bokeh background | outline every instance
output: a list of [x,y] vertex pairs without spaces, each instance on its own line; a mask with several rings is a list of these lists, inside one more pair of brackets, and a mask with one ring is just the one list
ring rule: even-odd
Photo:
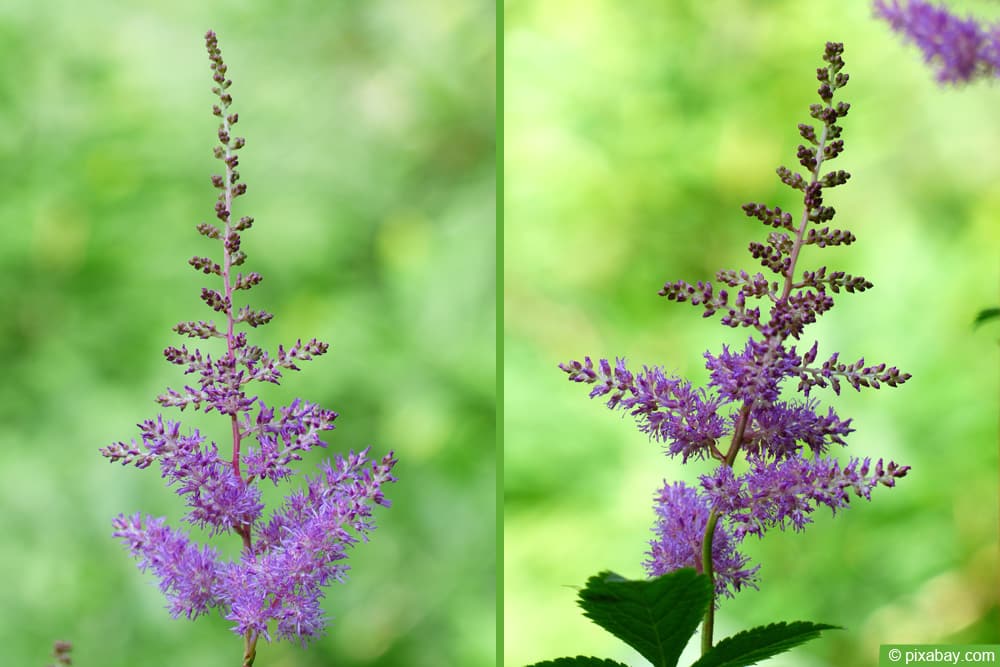
[[[699,383],[706,379],[701,353],[747,337],[655,294],[666,280],[710,280],[718,268],[755,268],[745,246],[768,231],[739,210],[744,201],[761,201],[799,212],[801,204],[773,173],[778,164],[796,166],[797,123],[807,121],[825,40],[843,41],[850,83],[841,97],[854,105],[844,120],[846,151],[834,166],[853,172],[850,183],[829,193],[838,224],[857,233],[854,247],[804,252],[801,267],[823,264],[870,278],[875,290],[843,297],[806,335],[848,359],[887,360],[914,375],[903,388],[864,393],[820,394],[856,427],[844,455],[886,456],[913,467],[895,489],[877,488],[872,503],[858,501],[833,521],[825,508],[803,534],[775,531],[746,549],[761,568],[761,588],[725,602],[718,616],[717,638],[774,620],[815,620],[845,627],[767,664],[803,667],[875,666],[880,642],[998,642],[997,585],[997,486],[998,326],[972,327],[977,311],[1000,301],[1000,124],[996,119],[1000,90],[989,82],[961,89],[939,87],[917,53],[873,18],[868,3],[611,0],[505,2],[504,455],[504,640],[506,666],[581,652],[642,666],[643,659],[578,613],[575,588],[604,567],[638,578],[653,520],[652,497],[665,478],[692,481],[708,468],[669,461],[634,425],[567,380],[556,364],[571,359],[625,356],[633,365],[660,364]],[[948,5],[1000,20],[1000,6],[983,0]]]
[[[153,471],[111,466],[96,450],[110,442],[135,436],[137,421],[157,415],[156,394],[185,380],[160,354],[181,340],[169,330],[176,322],[208,315],[197,294],[207,279],[185,265],[191,255],[215,252],[193,227],[212,218],[215,127],[204,31],[215,28],[232,77],[239,134],[248,138],[240,170],[250,190],[235,212],[256,217],[244,240],[249,267],[265,276],[248,301],[277,315],[273,323],[251,334],[265,348],[314,336],[331,343],[330,353],[293,374],[268,397],[286,403],[298,395],[340,412],[330,449],[396,450],[399,482],[387,491],[394,507],[378,511],[373,540],[354,548],[350,580],[329,590],[325,608],[333,619],[327,635],[306,650],[288,643],[259,646],[258,665],[492,666],[495,652],[495,5],[487,0],[231,2],[73,2],[0,2],[0,277],[0,356],[4,369],[0,392],[0,640],[3,665],[44,665],[54,639],[73,641],[75,665],[237,665],[243,644],[220,616],[171,621],[151,575],[143,575],[109,532],[113,515],[140,510],[179,519],[184,506]],[[220,425],[209,416],[185,413],[183,421],[216,433]],[[301,466],[307,471],[326,455],[317,450]]]

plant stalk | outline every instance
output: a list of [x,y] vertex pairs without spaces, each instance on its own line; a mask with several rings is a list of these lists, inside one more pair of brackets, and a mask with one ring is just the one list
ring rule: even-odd
[[[714,533],[719,517],[718,512],[713,509],[710,513],[707,523],[702,548],[702,563],[703,573],[707,575],[712,585],[712,593],[710,603],[704,617],[702,628],[702,655],[711,650],[713,643],[714,619],[716,594],[715,589],[713,554],[713,547]],[[748,402],[742,406],[731,444],[726,454],[722,465],[732,467],[743,440],[750,416],[752,404]]]
[[713,638],[715,603],[715,586],[712,551],[714,532],[719,516],[716,511],[712,510],[709,516],[703,542],[702,557],[703,573],[707,575],[712,585],[712,593],[709,605],[704,616],[701,641],[701,654],[704,655],[712,648]]
[[244,634],[245,646],[242,667],[252,667],[256,656],[256,646],[258,635],[251,630],[249,630]]

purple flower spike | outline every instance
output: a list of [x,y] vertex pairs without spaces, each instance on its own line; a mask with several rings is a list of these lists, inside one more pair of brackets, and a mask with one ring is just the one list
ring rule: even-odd
[[315,339],[279,347],[274,356],[249,343],[244,328],[266,325],[273,317],[268,313],[235,304],[236,292],[249,290],[262,281],[260,274],[235,272],[247,259],[241,248],[241,233],[251,227],[253,218],[232,219],[233,202],[247,191],[240,181],[238,152],[246,140],[231,135],[239,115],[228,112],[232,101],[227,65],[223,61],[215,33],[208,32],[206,40],[218,102],[212,111],[220,120],[215,154],[225,171],[210,178],[219,193],[214,210],[219,224],[200,223],[197,231],[222,247],[221,262],[197,255],[188,262],[195,270],[218,279],[215,288],[202,288],[201,298],[221,320],[178,323],[176,333],[195,339],[224,339],[225,352],[214,355],[198,349],[170,346],[163,352],[168,362],[181,366],[190,380],[180,389],[168,389],[156,399],[163,406],[218,414],[224,418],[233,437],[221,456],[218,444],[160,415],[139,424],[139,439],[111,444],[100,451],[110,460],[142,469],[158,462],[163,479],[184,499],[190,511],[182,519],[215,535],[236,534],[243,548],[237,560],[223,561],[213,547],[194,545],[185,533],[167,526],[163,518],[119,515],[114,521],[114,536],[122,540],[144,571],[150,570],[157,579],[172,615],[194,618],[216,607],[233,625],[232,630],[244,638],[243,666],[252,665],[259,637],[306,642],[323,634],[327,623],[320,606],[327,585],[346,579],[348,549],[375,529],[372,511],[376,505],[389,506],[382,486],[396,481],[391,472],[396,462],[392,451],[376,462],[368,458],[369,449],[321,463],[316,477],[305,477],[305,489],[292,491],[266,521],[260,483],[265,479],[275,484],[297,475],[293,465],[314,447],[327,447],[320,434],[333,430],[337,413],[298,398],[282,408],[270,407],[250,391],[255,381],[278,385],[285,371],[299,371],[299,364],[324,354],[329,346]]
[[[773,527],[803,530],[819,505],[836,512],[848,507],[850,495],[868,500],[875,486],[891,487],[910,470],[908,466],[851,458],[845,465],[830,456],[831,446],[845,447],[853,426],[830,407],[824,409],[810,392],[818,387],[839,394],[844,383],[857,391],[902,385],[911,376],[883,363],[841,362],[837,353],[817,364],[819,344],[798,345],[807,327],[833,308],[835,295],[864,291],[874,286],[867,279],[820,266],[806,270],[798,267],[803,250],[855,243],[854,233],[828,225],[837,212],[825,202],[826,192],[847,182],[851,174],[826,166],[844,151],[841,122],[851,105],[834,101],[835,93],[848,84],[840,43],[827,43],[823,58],[826,64],[816,72],[820,102],[809,107],[814,123],[797,126],[803,142],[795,153],[803,172],[779,166],[778,179],[802,195],[803,206],[797,222],[790,213],[763,203],[747,203],[743,212],[767,226],[766,240],[750,242],[749,251],[765,272],[724,269],[715,273],[719,286],[706,281],[666,283],[658,294],[672,301],[689,303],[703,310],[705,318],[719,314],[723,326],[753,330],[742,350],[723,346],[720,353],[705,352],[708,384],[702,389],[655,366],[632,373],[623,360],[572,361],[559,365],[573,382],[591,385],[590,397],[605,399],[608,408],[626,410],[652,439],[664,443],[666,455],[718,461],[715,472],[701,476],[699,488],[667,482],[656,497],[654,536],[644,566],[652,577],[689,566],[713,576],[716,595],[730,596],[747,586],[756,587],[758,569],[737,549],[748,534],[760,537]],[[950,25],[951,47],[939,42],[937,52],[952,73],[964,65],[955,60],[971,29],[967,23],[955,23],[913,1],[907,10],[879,1],[882,10],[893,14],[908,30],[934,21]],[[711,647],[712,607],[706,617],[705,634]],[[741,456],[749,468],[738,476],[733,468]],[[976,64],[993,51],[979,44]],[[121,456],[135,456],[127,447]]]

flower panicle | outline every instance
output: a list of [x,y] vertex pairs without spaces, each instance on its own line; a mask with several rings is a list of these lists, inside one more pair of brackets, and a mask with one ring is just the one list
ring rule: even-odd
[[279,346],[273,353],[249,342],[247,331],[272,321],[268,312],[237,304],[237,293],[249,291],[263,280],[259,272],[235,270],[246,262],[241,234],[252,227],[252,217],[233,218],[233,203],[247,191],[240,179],[238,154],[246,139],[232,135],[240,116],[232,110],[231,79],[214,31],[205,35],[216,99],[211,112],[220,119],[214,153],[225,169],[209,179],[218,192],[215,205],[216,222],[197,225],[199,234],[220,244],[221,259],[194,255],[188,265],[217,283],[202,288],[201,299],[219,319],[178,323],[174,331],[190,340],[224,339],[223,351],[212,353],[189,344],[168,346],[163,357],[182,369],[188,381],[179,388],[168,388],[155,399],[161,407],[221,414],[231,425],[232,441],[224,446],[160,414],[139,424],[139,437],[107,445],[99,451],[112,462],[143,469],[158,463],[163,481],[185,500],[188,510],[182,520],[215,536],[236,534],[244,545],[241,557],[225,562],[214,547],[196,545],[185,532],[168,526],[163,518],[122,514],[113,520],[114,534],[129,549],[141,569],[155,575],[173,616],[193,619],[215,607],[233,623],[232,631],[244,637],[246,655],[252,656],[259,636],[305,642],[322,634],[327,622],[319,605],[326,585],[346,578],[348,548],[367,537],[375,527],[372,511],[376,505],[389,506],[383,487],[397,480],[391,473],[396,461],[392,452],[373,462],[367,449],[320,463],[318,476],[306,478],[306,489],[290,492],[282,506],[265,519],[260,484],[266,479],[276,485],[297,475],[293,466],[314,448],[326,448],[325,433],[334,430],[338,413],[297,397],[286,406],[271,406],[253,392],[254,383],[279,384],[286,373],[328,352],[328,344],[313,338]]
[[[744,205],[744,213],[768,228],[765,240],[749,243],[750,256],[764,269],[755,271],[724,269],[715,274],[716,282],[672,280],[658,292],[669,300],[699,307],[706,318],[719,314],[725,327],[750,329],[746,345],[704,353],[709,383],[701,389],[657,366],[631,371],[623,358],[573,360],[559,365],[570,381],[591,386],[590,398],[602,397],[610,409],[628,412],[643,432],[664,445],[666,455],[718,461],[715,474],[702,477],[700,488],[668,483],[656,498],[657,520],[645,569],[653,576],[686,566],[702,570],[703,547],[711,546],[716,593],[728,595],[756,582],[757,570],[736,548],[747,535],[763,536],[767,529],[789,525],[801,531],[818,505],[825,505],[835,512],[847,507],[850,494],[867,499],[876,486],[891,487],[908,472],[909,466],[853,458],[845,465],[830,456],[831,447],[845,447],[854,423],[831,408],[823,409],[811,390],[829,388],[837,395],[845,385],[858,390],[900,386],[912,376],[884,363],[842,362],[836,351],[824,360],[818,360],[819,342],[807,347],[798,345],[806,327],[834,307],[834,295],[865,292],[874,286],[867,278],[823,267],[800,268],[803,249],[854,245],[854,232],[829,225],[837,213],[825,200],[827,191],[848,183],[850,173],[827,166],[845,151],[842,122],[851,106],[835,98],[848,82],[841,43],[827,42],[823,55],[824,66],[816,70],[818,102],[808,108],[812,123],[799,123],[798,171],[782,165],[776,171],[781,182],[802,195],[802,209],[798,218],[788,211],[755,202]],[[732,468],[741,454],[749,464],[749,471],[737,477]]]

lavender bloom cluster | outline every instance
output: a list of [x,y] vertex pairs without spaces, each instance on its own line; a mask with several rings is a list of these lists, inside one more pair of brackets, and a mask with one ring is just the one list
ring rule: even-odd
[[210,177],[219,194],[215,207],[217,224],[199,223],[198,232],[223,246],[221,263],[207,257],[192,257],[190,266],[221,282],[220,289],[202,288],[201,297],[220,320],[183,322],[174,327],[177,333],[196,340],[221,339],[226,347],[217,355],[184,345],[167,347],[164,357],[197,380],[178,389],[168,389],[156,399],[161,406],[220,414],[228,419],[233,441],[229,453],[202,435],[160,415],[139,424],[140,437],[129,442],[116,442],[100,450],[106,458],[142,469],[158,462],[162,477],[185,501],[188,511],[183,520],[215,535],[238,534],[243,548],[237,560],[223,560],[212,546],[195,544],[186,532],[169,526],[163,518],[124,513],[113,520],[114,533],[137,559],[139,567],[156,575],[172,616],[194,618],[215,607],[233,623],[232,630],[245,638],[244,665],[252,664],[258,637],[306,641],[322,633],[326,624],[320,605],[326,585],[345,578],[347,549],[373,531],[372,507],[389,505],[382,486],[393,481],[394,453],[371,461],[368,449],[322,463],[316,475],[305,479],[304,488],[289,493],[282,506],[265,519],[260,486],[266,479],[276,485],[295,474],[291,465],[314,447],[326,447],[320,434],[333,429],[337,413],[298,398],[285,407],[270,406],[252,392],[253,383],[278,384],[284,373],[328,351],[327,344],[314,339],[279,347],[274,355],[249,342],[243,327],[257,328],[273,319],[269,313],[235,305],[235,292],[252,288],[262,281],[257,272],[237,273],[247,258],[241,247],[241,233],[252,227],[252,217],[232,218],[233,201],[247,191],[240,179],[238,151],[246,141],[231,134],[239,116],[231,111],[231,84],[214,31],[205,35],[218,102],[212,109],[220,121],[214,155],[224,166],[224,174]]
[[[746,586],[756,587],[759,569],[738,548],[747,535],[762,537],[770,527],[803,529],[821,504],[835,512],[848,506],[851,494],[868,500],[876,485],[891,487],[910,467],[868,458],[851,458],[843,464],[829,454],[833,446],[846,446],[846,437],[855,429],[831,407],[823,411],[813,393],[828,388],[838,395],[845,385],[857,390],[901,385],[911,376],[885,364],[845,363],[835,351],[820,361],[818,342],[800,351],[798,343],[806,327],[834,306],[834,295],[866,291],[873,286],[867,279],[822,267],[798,271],[802,248],[852,245],[855,234],[828,226],[836,211],[824,203],[824,192],[845,183],[851,175],[841,170],[824,170],[845,149],[839,120],[848,114],[849,104],[834,101],[834,93],[849,82],[843,71],[842,43],[827,43],[823,58],[827,65],[817,70],[819,102],[810,106],[810,115],[818,124],[797,126],[805,142],[796,152],[803,173],[782,166],[776,171],[782,183],[801,193],[805,207],[797,223],[789,212],[757,202],[744,205],[743,212],[772,229],[764,242],[751,242],[748,250],[767,272],[723,270],[716,274],[717,283],[668,282],[659,293],[669,300],[701,307],[706,318],[720,313],[722,325],[754,330],[743,348],[704,353],[710,378],[706,387],[697,387],[657,366],[630,371],[624,359],[571,361],[560,365],[571,381],[592,385],[591,398],[603,397],[610,409],[619,409],[635,417],[641,431],[663,444],[666,454],[686,461],[712,459],[720,464],[695,487],[681,482],[665,483],[655,498],[656,525],[644,565],[651,577],[689,566],[714,578],[716,594],[730,596]],[[738,473],[733,468],[739,455],[746,460],[746,471]]]
[[874,5],[876,16],[888,22],[892,29],[901,35],[905,41],[914,43],[922,52],[927,63],[936,69],[936,77],[942,83],[959,83],[970,82],[978,78],[995,77],[1000,70],[1000,25],[981,23],[972,17],[960,18],[943,7],[920,0],[910,0],[904,4],[898,0],[875,0]]

